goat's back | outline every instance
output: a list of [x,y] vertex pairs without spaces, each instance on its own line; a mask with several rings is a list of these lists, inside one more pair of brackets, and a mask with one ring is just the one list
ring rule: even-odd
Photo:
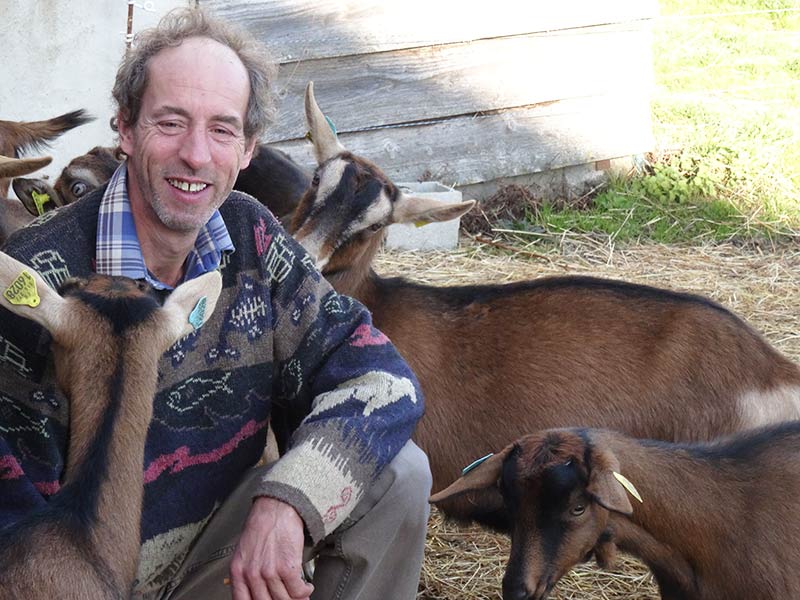
[[531,430],[572,425],[617,429],[633,436],[669,440],[704,440],[741,429],[797,416],[800,403],[800,374],[797,367],[769,345],[742,320],[709,299],[627,283],[583,277],[557,277],[510,285],[436,288],[411,284],[401,280],[382,280],[379,300],[367,301],[378,327],[390,337],[419,377],[426,396],[426,415],[418,426],[416,440],[431,455],[435,488],[449,483],[471,458],[496,449]]
[[259,143],[257,150],[248,167],[240,172],[233,189],[250,194],[270,209],[273,214],[279,218],[287,216],[293,212],[311,180],[310,175],[286,153]]

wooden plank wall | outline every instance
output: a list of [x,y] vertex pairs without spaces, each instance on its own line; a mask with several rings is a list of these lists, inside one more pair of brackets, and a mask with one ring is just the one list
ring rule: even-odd
[[200,4],[250,30],[266,43],[280,65],[278,81],[279,115],[265,138],[301,161],[313,166],[302,110],[302,94],[307,81],[313,80],[319,105],[335,123],[344,146],[378,163],[395,181],[434,179],[450,185],[462,186],[637,154],[652,149],[649,97],[652,85],[650,21],[657,13],[657,0],[567,0],[540,2],[493,0],[479,9],[449,0],[351,0],[339,1],[279,0],[201,0]]

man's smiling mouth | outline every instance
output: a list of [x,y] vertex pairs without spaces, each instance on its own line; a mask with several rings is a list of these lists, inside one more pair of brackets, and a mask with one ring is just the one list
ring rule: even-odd
[[187,192],[199,192],[203,190],[208,187],[208,184],[199,182],[188,182],[176,179],[167,179],[167,182],[172,186],[182,191]]

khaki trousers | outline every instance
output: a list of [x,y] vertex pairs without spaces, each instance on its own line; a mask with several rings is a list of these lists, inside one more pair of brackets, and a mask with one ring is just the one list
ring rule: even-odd
[[[306,559],[315,558],[313,600],[413,600],[416,596],[422,562],[429,508],[428,501],[431,485],[431,477],[427,457],[413,442],[408,442],[367,491],[348,519],[314,549],[306,548]],[[269,467],[258,467],[251,470],[204,528],[175,577],[157,596],[163,600],[230,600],[232,588],[224,583],[229,574],[229,563],[250,508],[254,484]]]

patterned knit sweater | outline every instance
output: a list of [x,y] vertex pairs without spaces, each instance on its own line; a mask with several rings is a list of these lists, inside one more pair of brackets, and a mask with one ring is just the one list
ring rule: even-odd
[[[194,537],[242,476],[261,456],[270,419],[283,455],[253,493],[281,499],[297,509],[315,543],[334,530],[347,516],[373,480],[410,437],[424,407],[418,383],[387,338],[372,326],[369,314],[358,302],[335,293],[314,267],[306,252],[282,229],[270,212],[247,195],[233,192],[220,210],[237,251],[222,259],[223,290],[215,312],[202,328],[176,343],[159,361],[159,383],[145,449],[142,545],[136,592],[145,592],[165,584],[178,567]],[[66,458],[69,404],[56,388],[48,333],[0,308],[0,527],[7,525],[58,492]],[[85,276],[93,271],[98,209],[104,188],[69,206],[46,215],[9,239],[4,251],[36,269],[54,288],[71,276]]]

